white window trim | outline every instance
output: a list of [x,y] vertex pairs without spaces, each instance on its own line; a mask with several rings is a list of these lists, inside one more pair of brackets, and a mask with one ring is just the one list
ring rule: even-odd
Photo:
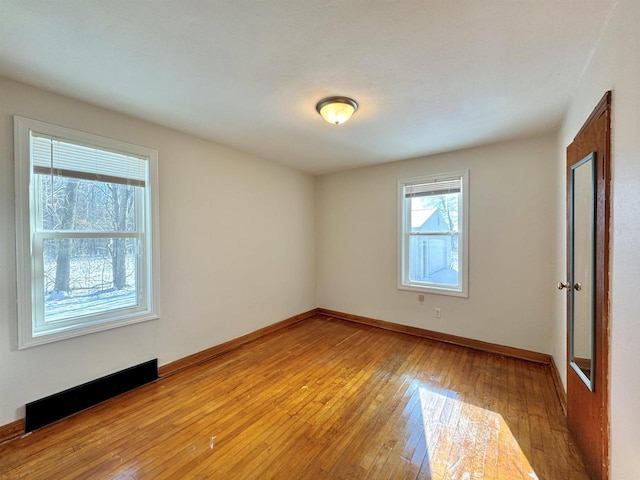
[[[18,348],[22,349],[159,318],[160,310],[159,208],[158,180],[158,152],[152,149],[14,115],[15,192],[17,283],[18,300],[17,304],[18,316]],[[115,314],[104,316],[98,316],[92,321],[60,330],[53,333],[34,335],[34,307],[33,300],[36,296],[35,281],[33,268],[31,235],[34,230],[35,216],[30,213],[30,195],[33,188],[30,148],[30,135],[31,131],[86,145],[93,146],[116,152],[136,155],[148,159],[149,165],[149,199],[146,231],[150,238],[150,251],[143,252],[147,259],[147,280],[152,285],[146,292],[148,305],[146,311],[129,314]]]
[[[469,224],[469,170],[446,172],[441,174],[429,175],[399,179],[397,183],[398,220],[397,233],[397,289],[425,293],[453,296],[468,298],[469,258],[468,252]],[[459,273],[461,277],[460,288],[442,286],[442,287],[431,284],[427,285],[410,281],[408,277],[408,246],[409,236],[405,236],[408,216],[405,206],[404,186],[411,184],[430,181],[454,176],[459,176],[462,180],[462,201],[459,207],[458,218],[459,232]]]

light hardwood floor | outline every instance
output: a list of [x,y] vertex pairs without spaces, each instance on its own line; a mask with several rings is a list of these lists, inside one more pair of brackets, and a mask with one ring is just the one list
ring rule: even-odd
[[583,464],[571,442],[548,367],[357,324],[317,316],[269,335],[222,356],[116,398],[0,447],[0,478],[57,479],[75,478],[148,479],[460,479],[538,479],[559,480],[586,479]]

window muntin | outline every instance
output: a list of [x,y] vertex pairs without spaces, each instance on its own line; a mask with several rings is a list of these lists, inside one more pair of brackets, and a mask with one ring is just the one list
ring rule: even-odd
[[398,189],[399,203],[399,274],[398,289],[404,289],[460,296],[467,296],[467,217],[468,171],[438,175],[424,176],[399,181]]
[[16,159],[16,203],[19,315],[19,348],[26,347],[158,317],[157,240],[156,201],[157,151],[27,119],[15,117]]

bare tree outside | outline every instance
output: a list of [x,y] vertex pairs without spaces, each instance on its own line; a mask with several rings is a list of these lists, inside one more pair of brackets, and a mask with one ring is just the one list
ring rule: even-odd
[[[71,239],[61,239],[57,254],[55,280],[52,295],[57,297],[63,295],[70,290],[70,265],[71,243]],[[64,180],[65,186],[62,195],[62,200],[58,208],[62,211],[59,218],[60,230],[72,230],[75,215],[75,211],[77,199],[78,185],[78,180],[69,178]]]
[[[114,231],[126,231],[128,222],[131,216],[131,211],[133,207],[133,188],[127,185],[111,184],[107,184],[111,195],[111,200],[113,225]],[[112,251],[113,285],[116,290],[121,290],[127,286],[127,279],[125,262],[126,256],[126,240],[122,238],[117,238],[112,240]]]

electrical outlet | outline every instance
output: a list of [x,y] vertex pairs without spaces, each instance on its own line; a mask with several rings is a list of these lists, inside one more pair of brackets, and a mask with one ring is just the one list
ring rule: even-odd
[[423,304],[424,300],[424,296],[423,294],[419,294],[418,297],[419,302],[422,304]]
[[441,309],[437,307],[434,310],[434,317],[437,318],[441,318]]

